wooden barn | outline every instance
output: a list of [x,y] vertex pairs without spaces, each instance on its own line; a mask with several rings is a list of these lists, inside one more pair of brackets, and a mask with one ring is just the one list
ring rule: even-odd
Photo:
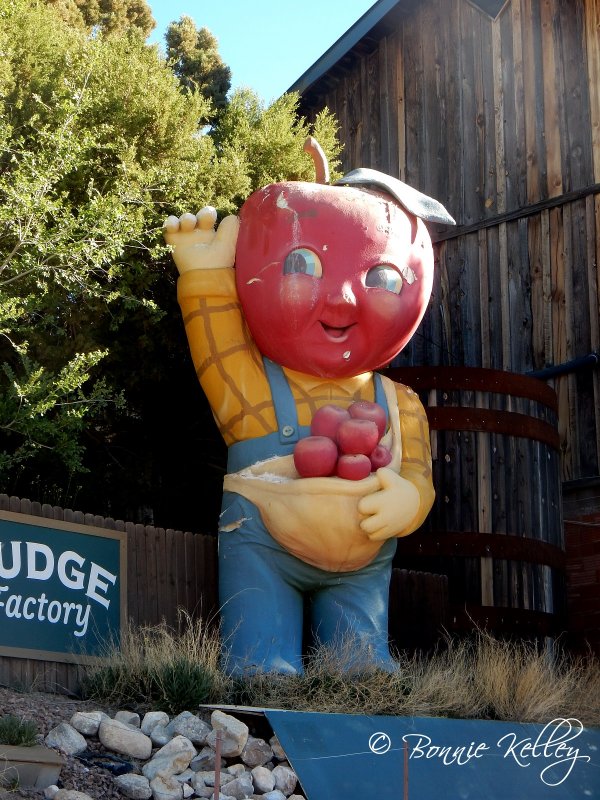
[[[471,619],[502,629],[543,633],[568,627],[575,642],[600,642],[600,359],[598,268],[600,252],[600,1],[588,0],[380,0],[290,88],[300,93],[302,111],[310,119],[326,105],[339,119],[344,171],[365,166],[392,174],[442,202],[458,222],[454,228],[431,225],[439,266],[431,306],[417,335],[395,363],[395,374],[421,391],[430,417],[438,501],[426,529],[401,543],[399,564],[447,573],[450,587],[450,626],[466,627]],[[565,617],[565,573],[567,580],[569,619]],[[563,515],[566,526],[566,559],[563,549]]]

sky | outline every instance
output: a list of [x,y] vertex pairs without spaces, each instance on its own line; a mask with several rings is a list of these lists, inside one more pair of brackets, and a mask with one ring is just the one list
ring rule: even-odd
[[164,33],[170,22],[178,20],[183,14],[192,17],[198,27],[207,27],[218,40],[221,57],[232,71],[232,88],[249,87],[267,104],[279,97],[310,67],[374,4],[374,0],[265,0],[148,0],[157,26],[149,40],[164,45]]

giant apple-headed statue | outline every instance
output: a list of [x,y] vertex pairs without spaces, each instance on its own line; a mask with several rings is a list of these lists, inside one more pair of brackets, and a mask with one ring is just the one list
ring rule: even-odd
[[357,169],[329,186],[326,161],[318,144],[310,138],[306,147],[315,161],[318,182],[282,182],[259,189],[244,202],[239,217],[229,216],[214,230],[216,212],[211,208],[165,221],[165,237],[179,271],[178,298],[196,371],[229,451],[219,529],[219,596],[226,669],[233,675],[264,671],[294,674],[302,670],[303,614],[309,607],[315,642],[336,648],[351,640],[356,646],[356,660],[348,668],[372,665],[389,671],[396,668],[388,647],[388,593],[396,539],[419,528],[434,502],[428,427],[424,410],[415,392],[374,372],[389,363],[412,337],[426,310],[433,282],[433,249],[424,221],[454,222],[442,206],[394,178],[373,170]]

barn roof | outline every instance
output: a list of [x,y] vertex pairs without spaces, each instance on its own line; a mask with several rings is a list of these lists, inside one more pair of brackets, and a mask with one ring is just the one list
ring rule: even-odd
[[[287,91],[295,91],[302,95],[329,72],[344,67],[344,62],[351,58],[353,54],[365,52],[373,48],[378,39],[395,27],[400,19],[406,18],[423,0],[377,0],[371,8],[361,17],[307,70],[295,82]],[[496,17],[506,0],[464,0],[472,3],[490,16]]]

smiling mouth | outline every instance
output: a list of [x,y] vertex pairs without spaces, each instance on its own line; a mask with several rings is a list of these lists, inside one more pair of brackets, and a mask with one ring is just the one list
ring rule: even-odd
[[340,327],[331,326],[321,321],[321,325],[326,335],[330,340],[338,342],[343,342],[347,339],[349,331],[350,331],[354,324]]

